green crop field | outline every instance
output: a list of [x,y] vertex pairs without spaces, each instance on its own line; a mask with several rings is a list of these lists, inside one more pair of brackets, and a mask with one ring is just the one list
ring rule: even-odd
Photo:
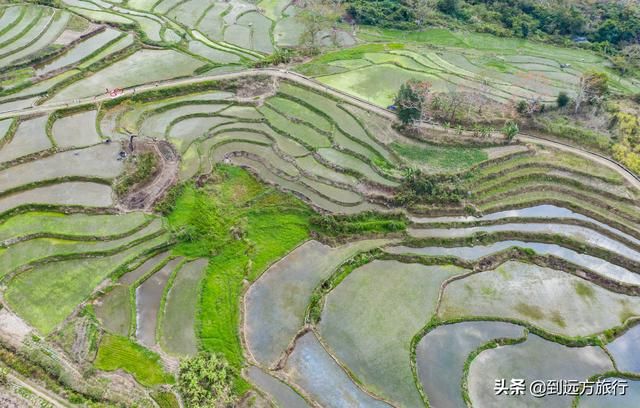
[[[238,0],[64,0],[0,4],[0,350],[1,406],[236,407],[459,407],[531,406],[550,407],[638,407],[640,284],[640,193],[638,150],[640,77],[635,40],[640,29],[640,10],[634,2],[477,2],[468,0],[425,2]],[[628,396],[495,395],[495,378],[582,380],[615,379],[629,381]]]
[[640,89],[638,84],[617,75],[600,56],[589,52],[544,45],[534,45],[526,41],[471,33],[454,33],[445,30],[433,29],[413,34],[390,30],[366,29],[360,33],[360,38],[372,43],[326,54],[298,68],[300,72],[317,78],[323,83],[358,96],[381,106],[392,104],[395,94],[402,83],[411,78],[429,81],[437,92],[456,90],[481,93],[499,102],[506,102],[539,97],[544,101],[553,101],[560,91],[575,93],[580,74],[591,69],[601,69],[603,64],[615,90],[625,94],[637,93]]
[[172,383],[174,380],[171,376],[164,372],[158,355],[134,343],[126,338],[110,335],[106,335],[101,339],[95,363],[95,367],[108,371],[122,369],[130,373],[143,385],[151,386],[162,384]]

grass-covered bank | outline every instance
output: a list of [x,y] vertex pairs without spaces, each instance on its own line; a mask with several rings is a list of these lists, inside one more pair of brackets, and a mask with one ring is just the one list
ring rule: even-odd
[[[310,208],[294,196],[280,192],[261,183],[244,169],[222,165],[215,168],[208,180],[183,185],[171,195],[175,201],[171,204],[168,216],[169,224],[179,237],[179,242],[174,249],[175,254],[190,257],[205,257],[210,259],[200,290],[199,309],[196,318],[196,327],[201,350],[222,353],[233,366],[239,367],[243,360],[238,330],[239,322],[239,301],[246,281],[253,281],[270,265],[308,238],[310,228],[309,219],[312,214]],[[237,386],[239,392],[249,387],[245,382]]]
[[174,382],[173,377],[163,371],[159,356],[153,352],[124,337],[105,334],[102,339],[94,365],[101,370],[110,371],[118,369],[123,369],[134,376],[139,383],[148,386],[152,386]]

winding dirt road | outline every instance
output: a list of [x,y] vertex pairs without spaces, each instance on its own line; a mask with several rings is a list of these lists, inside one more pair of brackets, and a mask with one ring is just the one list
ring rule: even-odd
[[[146,84],[124,89],[122,93],[116,97],[104,94],[55,103],[48,103],[19,110],[0,112],[0,119],[33,114],[52,112],[58,109],[98,103],[113,99],[125,98],[134,94],[154,89],[160,89],[191,84],[195,84],[210,81],[219,81],[235,79],[245,77],[266,75],[289,80],[336,97],[366,110],[373,112],[391,120],[396,120],[396,113],[362,99],[326,85],[298,73],[282,69],[270,68],[262,68],[222,74],[178,79]],[[640,189],[640,178],[619,163],[603,155],[560,142],[526,134],[520,134],[516,137],[519,141],[551,147],[581,156],[605,166],[619,173],[634,187]]]
[[9,381],[27,389],[34,394],[54,407],[66,408],[72,406],[68,402],[64,401],[57,395],[44,388],[18,376],[13,373],[8,374]]

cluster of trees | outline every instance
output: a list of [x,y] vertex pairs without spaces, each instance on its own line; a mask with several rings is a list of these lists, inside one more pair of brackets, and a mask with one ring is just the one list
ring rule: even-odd
[[[558,108],[565,109],[568,107],[572,108],[574,114],[578,114],[585,105],[600,107],[603,103],[609,92],[609,81],[608,77],[605,73],[596,71],[587,71],[581,75],[576,90],[576,95],[573,99],[564,91],[559,92],[556,102]],[[532,99],[530,100],[520,100],[515,105],[515,109],[518,114],[524,116],[532,116],[545,111],[545,105],[541,103],[539,99]]]
[[404,125],[414,125],[418,123],[437,121],[452,125],[467,121],[471,110],[481,113],[484,99],[481,93],[462,90],[454,90],[444,93],[433,93],[431,84],[426,81],[412,80],[402,84],[394,101],[399,119]]
[[419,17],[414,6],[413,2],[405,0],[404,1],[394,0],[348,0],[347,10],[352,17],[360,24],[403,29],[416,29]]
[[[416,127],[423,123],[438,121],[444,126],[454,128],[461,134],[463,130],[462,123],[472,124],[471,129],[476,137],[488,137],[495,130],[491,127],[482,125],[474,121],[470,116],[472,109],[476,113],[482,113],[483,99],[482,95],[476,93],[453,91],[446,93],[431,93],[431,83],[424,81],[410,80],[402,85],[394,101],[398,117],[403,125]],[[513,121],[507,121],[502,129],[504,135],[510,142],[519,132],[518,124]],[[522,110],[521,114],[534,108],[538,104],[534,105],[527,101],[520,101],[517,108]]]
[[640,42],[640,8],[637,3],[618,1],[584,2],[573,0],[558,2],[545,2],[534,0],[347,0],[347,10],[359,23],[392,28],[413,29],[429,25],[440,25],[458,21],[479,31],[502,35],[512,35],[526,37],[533,35],[562,36],[584,36],[593,43],[621,47],[627,44]]
[[301,9],[296,15],[296,19],[301,23],[304,28],[301,37],[301,45],[312,51],[317,51],[322,41],[322,36],[326,34],[331,36],[332,43],[336,44],[337,24],[346,11],[341,0],[303,0],[299,2]]
[[611,61],[613,65],[623,76],[628,74],[635,70],[637,71],[640,70],[640,44],[636,43],[625,46],[620,52],[616,54],[611,57]]
[[465,191],[461,187],[461,181],[456,175],[430,175],[425,173],[418,169],[409,168],[405,170],[402,184],[400,189],[396,196],[396,200],[400,205],[421,204],[444,203],[457,204],[461,202],[465,196]]
[[617,112],[614,116],[614,126],[618,134],[618,142],[613,147],[613,157],[622,163],[637,174],[640,174],[640,120],[637,116],[627,112]]

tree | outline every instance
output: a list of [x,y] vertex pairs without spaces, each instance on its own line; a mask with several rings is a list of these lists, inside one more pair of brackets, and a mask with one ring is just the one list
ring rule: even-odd
[[581,77],[578,86],[578,90],[575,103],[575,113],[579,112],[580,108],[585,101],[591,104],[599,104],[608,92],[608,78],[605,73],[592,71],[587,71]]
[[437,4],[437,8],[442,12],[449,15],[454,17],[459,15],[461,10],[460,4],[460,0],[439,0]]
[[397,107],[398,116],[401,122],[405,125],[412,124],[423,121],[427,121],[429,118],[428,108],[429,110],[429,102],[431,95],[430,90],[431,86],[430,83],[424,81],[410,80],[401,86],[394,103]]
[[366,25],[370,25],[408,30],[416,28],[416,20],[423,19],[424,13],[430,8],[426,0],[348,0],[347,11],[359,24]]
[[640,44],[633,44],[625,47],[617,54],[611,57],[611,61],[615,68],[623,75],[634,69],[640,68]]
[[628,61],[633,67],[640,67],[640,44],[636,43],[637,44],[632,44],[627,46],[622,49],[621,53]]
[[335,25],[338,19],[344,12],[344,8],[340,2],[336,2],[320,0],[306,0],[303,9],[296,14],[296,19],[305,27],[301,37],[301,43],[308,48],[315,49],[319,46],[320,36],[323,32],[330,32],[335,33]]
[[236,399],[232,391],[236,379],[238,375],[235,369],[231,367],[223,357],[217,354],[205,353],[200,353],[193,357],[182,360],[180,364],[178,379],[178,387],[186,406],[193,408],[214,408],[231,407]]
[[558,94],[556,101],[559,108],[562,108],[568,105],[570,101],[570,98],[566,92],[562,91]]

